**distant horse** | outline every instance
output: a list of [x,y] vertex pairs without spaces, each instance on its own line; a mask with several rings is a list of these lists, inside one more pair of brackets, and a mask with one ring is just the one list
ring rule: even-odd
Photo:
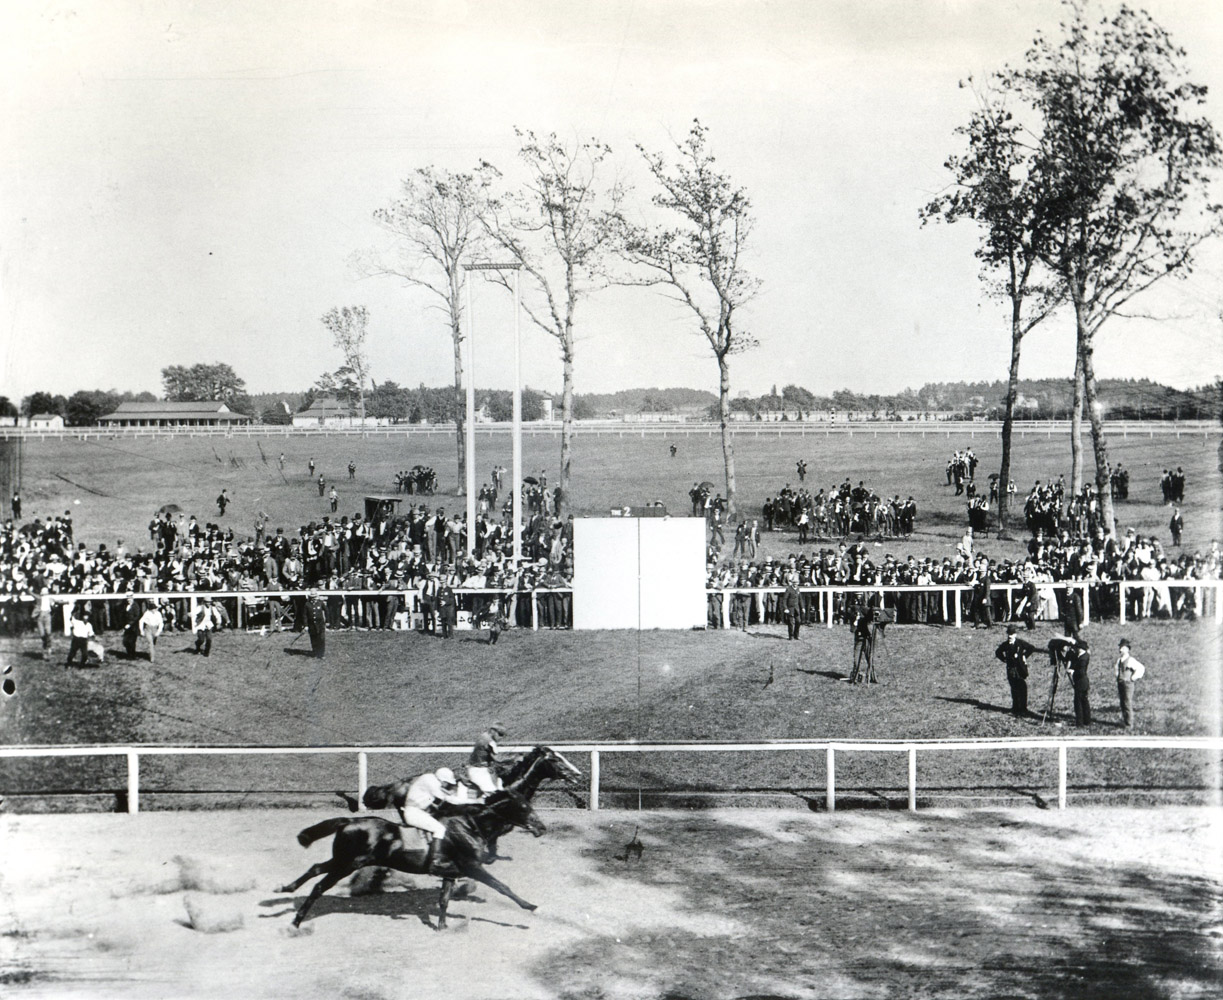
[[[549,747],[537,745],[512,764],[501,776],[503,785],[520,793],[530,801],[544,780],[560,780],[567,784],[582,777],[582,772],[561,754]],[[382,785],[371,786],[365,790],[361,802],[368,809],[396,808],[402,817],[408,788],[413,778],[404,778]],[[345,801],[351,813],[358,810],[357,799],[344,792],[336,792]]]
[[456,879],[465,877],[483,883],[531,911],[536,909],[488,872],[480,859],[487,853],[489,842],[516,827],[524,828],[539,838],[547,829],[524,796],[506,788],[491,794],[483,803],[466,807],[462,813],[445,818],[446,836],[427,845],[422,836],[379,817],[337,818],[324,821],[299,832],[297,840],[305,847],[325,837],[334,835],[331,860],[313,865],[302,876],[276,891],[289,894],[311,879],[322,876],[296,914],[292,925],[298,927],[318,898],[344,878],[362,868],[373,866],[388,868],[410,874],[429,875],[442,879],[437,931],[446,927],[447,910]]

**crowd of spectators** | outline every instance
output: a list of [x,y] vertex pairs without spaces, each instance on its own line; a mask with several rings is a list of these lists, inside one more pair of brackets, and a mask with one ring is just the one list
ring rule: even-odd
[[[512,527],[485,505],[477,515],[473,555],[466,554],[466,518],[420,504],[395,517],[391,504],[371,520],[357,514],[311,521],[295,531],[270,527],[262,514],[255,522],[253,535],[239,539],[232,529],[172,510],[155,515],[148,525],[148,541],[91,547],[74,541],[71,513],[19,524],[11,520],[0,527],[0,628],[11,633],[28,626],[34,600],[42,593],[82,595],[97,630],[121,629],[144,610],[140,594],[166,594],[163,609],[169,630],[188,629],[191,594],[224,591],[262,596],[222,598],[231,622],[250,622],[256,609],[271,627],[301,627],[305,598],[290,599],[279,595],[316,589],[323,593],[332,628],[392,628],[401,612],[418,616],[427,611],[431,592],[446,586],[459,592],[460,608],[477,618],[494,614],[512,624],[567,627],[571,611],[568,594],[550,593],[569,587],[573,569],[572,522],[529,511],[523,526],[523,564],[514,565]],[[501,589],[505,596],[463,592]],[[128,602],[101,599],[106,595],[128,595]],[[528,602],[517,595],[546,591]],[[239,600],[249,612],[238,614]]]
[[761,509],[765,532],[796,530],[800,546],[811,540],[842,538],[859,533],[883,538],[908,537],[913,533],[917,506],[911,495],[903,502],[898,494],[891,498],[883,497],[860,481],[855,487],[847,476],[844,482],[826,491],[820,487],[814,495],[804,487],[794,490],[788,482],[774,497],[767,497]]
[[[1058,619],[1065,614],[1066,589],[1048,586],[1057,583],[1086,584],[1090,611],[1095,617],[1116,617],[1120,614],[1118,581],[1150,581],[1154,586],[1126,589],[1128,617],[1194,618],[1199,612],[1199,593],[1190,582],[1223,579],[1223,556],[1215,540],[1203,552],[1169,554],[1155,537],[1143,537],[1130,528],[1116,539],[1105,539],[1102,529],[1094,539],[1075,539],[1065,532],[1046,538],[1041,530],[1028,542],[1028,556],[1018,559],[993,559],[978,550],[970,527],[952,554],[941,559],[887,556],[873,560],[862,536],[848,545],[757,561],[711,558],[707,567],[710,626],[721,627],[724,600],[731,601],[727,617],[732,626],[780,622],[780,592],[792,578],[799,588],[830,586],[850,588],[850,593],[835,595],[833,615],[847,620],[858,597],[851,589],[893,586],[930,587],[929,592],[884,592],[882,605],[895,611],[897,622],[940,624],[971,619],[974,594],[987,605],[992,622],[1023,618]],[[804,624],[826,620],[827,607],[815,591],[802,594]],[[972,588],[944,597],[938,588],[950,585]],[[771,587],[766,593],[723,595],[722,591],[749,590]],[[953,601],[963,602],[958,615]]]

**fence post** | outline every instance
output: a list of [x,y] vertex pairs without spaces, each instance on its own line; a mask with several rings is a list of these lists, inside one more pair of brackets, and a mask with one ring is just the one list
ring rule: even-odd
[[1118,581],[1119,603],[1119,623],[1123,626],[1126,622],[1126,600],[1125,596],[1126,586],[1124,581]]
[[957,589],[952,592],[952,597],[955,611],[954,618],[954,623],[956,628],[960,628],[962,623],[961,620],[961,591]]
[[1083,621],[1082,624],[1085,626],[1090,624],[1090,612],[1089,608],[1090,602],[1090,590],[1089,585],[1085,583],[1082,587]]
[[366,789],[368,785],[368,754],[361,750],[358,754],[357,797],[359,804],[362,800]]
[[829,746],[826,751],[826,803],[828,812],[835,812],[835,752],[832,746]]
[[917,807],[916,802],[916,776],[917,772],[916,763],[916,747],[910,747],[908,751],[908,807],[910,812],[916,812]]
[[834,594],[831,589],[827,591],[827,628],[832,629],[834,626]]
[[1058,809],[1066,809],[1067,764],[1067,745],[1063,743],[1058,745]]
[[728,591],[724,590],[721,593],[721,625],[722,629],[729,629],[730,625],[729,607],[730,601],[730,596]]
[[135,750],[127,750],[127,811],[129,815],[137,814],[139,810],[139,756]]
[[1220,601],[1220,586],[1217,581],[1211,589],[1212,596],[1214,603],[1214,615],[1216,623],[1223,623],[1223,601]]
[[596,749],[591,751],[590,774],[589,811],[599,811],[600,761],[600,751]]
[[529,591],[531,604],[531,627],[533,631],[538,630],[538,603],[536,591]]

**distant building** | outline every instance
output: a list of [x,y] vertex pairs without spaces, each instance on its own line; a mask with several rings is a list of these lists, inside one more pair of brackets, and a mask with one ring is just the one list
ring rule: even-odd
[[63,417],[59,414],[42,413],[30,415],[28,427],[35,430],[62,430],[65,426]]
[[542,414],[541,419],[544,421],[551,421],[555,419],[554,412],[554,401],[553,397],[547,394],[541,394],[540,397],[541,410]]
[[111,427],[219,427],[251,423],[251,416],[233,412],[223,401],[194,401],[190,402],[122,402],[114,413],[99,417],[99,424]]
[[306,410],[293,414],[291,423],[295,427],[310,427],[351,428],[385,426],[390,421],[367,416],[363,423],[354,406],[349,403],[342,402],[333,396],[322,396],[315,399]]

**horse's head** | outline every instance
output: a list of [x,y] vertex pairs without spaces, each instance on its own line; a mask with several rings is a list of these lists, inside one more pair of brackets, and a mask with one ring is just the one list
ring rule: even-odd
[[543,757],[544,776],[549,779],[560,780],[567,783],[575,781],[582,777],[582,771],[560,753],[549,747],[540,747]]
[[482,806],[485,812],[513,826],[523,828],[536,837],[542,836],[547,830],[546,825],[537,814],[526,797],[510,788],[504,788],[491,794]]

